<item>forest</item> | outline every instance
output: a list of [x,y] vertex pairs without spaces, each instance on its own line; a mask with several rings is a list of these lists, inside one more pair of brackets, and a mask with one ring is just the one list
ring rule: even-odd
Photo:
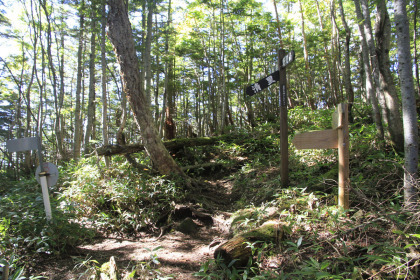
[[[73,0],[0,0],[0,280],[43,279],[419,279],[420,252],[419,179],[420,74],[419,49],[419,0]],[[294,139],[314,130],[307,140],[308,145],[303,149]],[[325,144],[329,139],[310,137],[333,133],[333,144]],[[337,131],[345,131],[347,138],[335,140]],[[349,200],[342,204],[343,191]],[[337,125],[337,111],[342,113]]]

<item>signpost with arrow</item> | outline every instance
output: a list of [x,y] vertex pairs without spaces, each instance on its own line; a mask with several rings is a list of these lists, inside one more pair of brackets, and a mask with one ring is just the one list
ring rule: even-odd
[[280,107],[280,129],[281,151],[281,183],[283,187],[287,187],[289,182],[288,175],[288,135],[287,112],[287,87],[286,66],[293,62],[295,58],[295,53],[293,50],[286,54],[286,50],[280,49],[278,53],[278,65],[279,69],[268,76],[251,85],[246,89],[246,93],[251,96],[263,90],[273,84],[279,81],[280,87],[279,93]]

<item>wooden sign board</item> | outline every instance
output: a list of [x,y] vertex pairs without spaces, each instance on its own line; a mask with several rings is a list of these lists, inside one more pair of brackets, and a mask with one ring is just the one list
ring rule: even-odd
[[338,135],[336,129],[328,129],[330,130],[315,131],[296,134],[292,142],[297,149],[329,149],[338,148]]
[[339,170],[338,187],[339,191],[338,196],[339,205],[345,209],[349,209],[349,189],[350,185],[349,172],[349,142],[348,119],[348,113],[347,104],[338,104],[337,108],[333,114],[333,129],[318,131],[308,132],[295,135],[293,143],[297,149],[332,149],[330,148],[338,149],[338,158]]
[[267,88],[271,85],[279,81],[279,69],[268,76],[251,85],[247,87],[246,91],[247,95],[251,96]]

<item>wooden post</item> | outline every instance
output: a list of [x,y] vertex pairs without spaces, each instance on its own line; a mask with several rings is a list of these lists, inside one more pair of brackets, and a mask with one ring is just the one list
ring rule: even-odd
[[279,84],[280,88],[279,91],[280,113],[280,130],[281,166],[281,184],[283,188],[287,187],[289,183],[288,170],[288,125],[287,120],[288,116],[287,109],[287,87],[286,68],[283,64],[283,59],[286,55],[286,51],[284,49],[280,49],[278,54],[279,74]]
[[333,128],[337,129],[338,137],[338,156],[339,168],[338,189],[339,187],[338,196],[338,200],[339,206],[341,206],[345,209],[349,209],[349,189],[350,185],[349,172],[349,142],[348,119],[348,104],[339,104],[335,112],[334,111],[333,124]]
[[266,88],[272,84],[278,81],[280,87],[279,92],[280,114],[280,118],[281,160],[281,183],[282,187],[287,187],[289,183],[288,172],[288,139],[287,106],[287,87],[286,66],[295,60],[295,53],[292,49],[286,56],[286,51],[282,49],[279,49],[278,54],[278,64],[279,70],[274,72],[268,76],[251,85],[247,87],[246,92],[249,96],[251,96],[257,93]]
[[318,131],[307,132],[300,134],[296,134],[293,140],[293,143],[297,149],[323,149],[338,148],[338,153],[339,174],[338,179],[338,204],[345,209],[349,209],[349,190],[350,184],[349,173],[349,139],[348,116],[348,104],[339,104],[333,115],[333,129]]

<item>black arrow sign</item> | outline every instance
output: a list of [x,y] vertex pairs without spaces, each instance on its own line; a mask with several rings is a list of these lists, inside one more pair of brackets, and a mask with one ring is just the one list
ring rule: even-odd
[[246,91],[247,95],[251,96],[265,89],[271,85],[279,81],[279,69],[268,76],[251,85],[247,87]]

